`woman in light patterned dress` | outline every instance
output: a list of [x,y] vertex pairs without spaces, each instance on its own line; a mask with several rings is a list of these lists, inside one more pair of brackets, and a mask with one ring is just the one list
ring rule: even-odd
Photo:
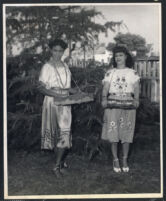
[[[137,74],[131,67],[133,67],[133,62],[132,58],[127,49],[123,46],[116,46],[113,51],[113,66],[114,68],[107,71],[103,80],[102,102],[102,106],[105,108],[104,113],[103,122],[102,135],[102,139],[111,142],[111,149],[113,157],[113,168],[114,172],[121,172],[123,169],[123,172],[129,172],[129,167],[127,161],[130,144],[133,142],[134,131],[135,127],[136,109],[130,109],[110,108],[107,107],[107,103],[109,95],[115,95],[119,97],[132,97],[134,104],[137,108],[139,105],[139,82],[140,78]],[[121,141],[122,145],[123,156],[122,161],[122,170],[119,163],[118,152],[118,142]]]
[[67,48],[67,44],[63,40],[57,39],[49,43],[49,47],[51,52],[51,56],[48,62],[45,63],[41,70],[39,78],[39,84],[40,82],[39,88],[41,92],[45,95],[43,103],[42,114],[42,120],[41,143],[41,149],[55,150],[56,156],[55,165],[53,169],[54,173],[58,176],[62,174],[62,168],[65,164],[63,160],[67,150],[71,148],[72,144],[71,127],[71,122],[72,118],[71,113],[71,106],[55,105],[56,98],[63,97],[67,97],[69,94],[69,92],[75,92],[71,87],[71,74],[69,69],[67,65],[61,59],[66,48]]

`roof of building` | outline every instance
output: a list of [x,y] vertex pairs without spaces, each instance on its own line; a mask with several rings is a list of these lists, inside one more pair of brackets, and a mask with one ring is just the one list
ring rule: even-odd
[[95,54],[105,54],[106,50],[107,49],[103,46],[101,46],[96,48],[95,49]]

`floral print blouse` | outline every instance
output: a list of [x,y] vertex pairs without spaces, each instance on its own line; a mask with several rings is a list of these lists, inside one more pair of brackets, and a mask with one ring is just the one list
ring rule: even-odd
[[130,68],[126,68],[120,69],[114,68],[107,71],[103,80],[103,85],[105,82],[109,82],[110,84],[109,94],[110,93],[122,94],[129,93],[134,93],[134,84],[140,80],[140,78],[137,74],[136,71]]

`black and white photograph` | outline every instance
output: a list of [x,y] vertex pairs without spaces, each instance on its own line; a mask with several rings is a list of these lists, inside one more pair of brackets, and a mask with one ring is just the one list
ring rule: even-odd
[[55,199],[120,198],[163,198],[163,165],[162,98],[162,45],[161,22],[161,3],[155,2],[153,3],[67,3],[3,4],[3,65],[4,139],[4,199]]

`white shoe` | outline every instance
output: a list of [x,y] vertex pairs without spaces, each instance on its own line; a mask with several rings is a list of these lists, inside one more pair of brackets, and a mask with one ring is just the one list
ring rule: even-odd
[[113,162],[113,171],[117,173],[120,173],[121,172],[121,168],[119,167],[115,167],[115,162],[117,162],[117,160],[119,164],[119,160],[118,158],[116,159],[114,159]]
[[122,167],[123,172],[127,172],[125,173],[129,172],[129,167]]
[[[122,167],[123,172],[127,172],[125,173],[129,172],[129,167],[127,165],[126,167]],[[127,161],[127,157],[123,157],[123,161],[125,158]]]

